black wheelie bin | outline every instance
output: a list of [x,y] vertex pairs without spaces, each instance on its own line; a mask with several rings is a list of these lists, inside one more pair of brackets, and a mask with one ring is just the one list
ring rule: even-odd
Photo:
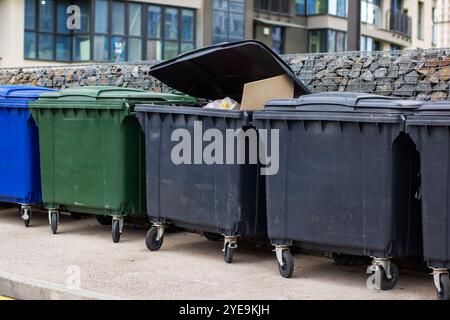
[[333,93],[310,94],[293,100],[275,100],[268,103],[265,109],[254,113],[253,120],[257,129],[268,129],[270,135],[279,134],[279,144],[267,139],[267,145],[272,154],[279,154],[279,171],[275,174],[266,176],[268,236],[275,248],[280,274],[287,278],[292,276],[294,265],[289,246],[296,245],[308,249],[322,250],[343,255],[367,256],[373,258],[373,265],[368,268],[368,273],[373,273],[367,282],[369,287],[386,290],[394,288],[400,272],[390,258],[416,255],[420,246],[420,205],[414,195],[418,187],[418,155],[410,138],[404,133],[405,117],[418,107],[418,103],[371,95],[355,93]]
[[428,265],[433,270],[434,280],[437,290],[437,295],[440,300],[450,300],[450,281],[449,277],[450,261],[450,101],[445,101],[424,103],[415,115],[408,117],[406,130],[414,141],[420,154],[421,174],[421,189],[423,240],[423,250],[424,258]]
[[[250,161],[248,150],[257,148],[258,138],[252,123],[252,111],[210,109],[179,106],[175,107],[148,105],[139,105],[136,109],[138,119],[145,134],[148,214],[153,225],[146,237],[146,245],[150,251],[159,250],[162,245],[165,227],[168,222],[180,227],[205,233],[209,240],[223,234],[224,240],[224,260],[228,263],[232,262],[234,250],[237,246],[237,239],[241,236],[251,237],[261,235],[266,236],[266,223],[264,181],[259,172],[259,161]],[[294,83],[295,94],[299,96],[308,92],[284,61],[263,44],[256,41],[241,41],[212,46],[194,51],[154,66],[150,70],[151,75],[173,88],[196,97],[211,100],[229,97],[239,102],[242,98],[244,84],[281,75],[288,75]],[[220,141],[222,146],[217,145],[213,161],[202,158],[203,152],[207,152],[212,143]],[[180,142],[187,142],[188,146],[181,152],[184,160],[174,159],[173,152],[179,153]],[[228,143],[233,145],[230,149]]]

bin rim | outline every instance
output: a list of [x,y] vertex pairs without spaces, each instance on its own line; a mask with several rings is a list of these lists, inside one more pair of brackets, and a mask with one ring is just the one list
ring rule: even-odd
[[[258,40],[244,40],[240,41],[221,43],[182,54],[175,58],[150,66],[150,74],[170,87],[195,97],[213,100],[229,97],[238,101],[242,101],[243,88],[245,83],[261,80],[282,75],[288,75],[293,81],[296,96],[310,93],[309,89],[300,81],[287,63],[266,45]],[[241,73],[218,77],[220,69],[229,64],[237,65],[236,70]],[[219,61],[225,56],[230,61]],[[181,69],[178,76],[173,76]],[[228,52],[233,54],[223,55]]]
[[200,107],[178,106],[162,106],[150,104],[137,104],[134,109],[136,113],[146,113],[169,114],[177,114],[194,115],[210,117],[234,118],[238,118],[247,117],[247,111],[237,110],[206,109]]
[[257,112],[272,111],[287,111],[327,113],[331,112],[340,113],[388,113],[395,114],[414,113],[421,105],[421,103],[413,100],[404,100],[394,97],[376,95],[364,93],[342,92],[327,92],[323,93],[318,93],[302,96],[297,99],[277,99],[269,101],[263,110]]
[[43,94],[50,92],[55,92],[56,90],[51,88],[41,87],[36,86],[14,85],[0,85],[0,101],[9,101],[13,99],[25,101],[33,100],[39,98]]

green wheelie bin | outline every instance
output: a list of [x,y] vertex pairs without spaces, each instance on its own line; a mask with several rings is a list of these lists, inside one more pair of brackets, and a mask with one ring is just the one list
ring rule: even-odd
[[134,106],[138,103],[147,103],[161,105],[196,104],[196,99],[182,94],[153,93],[137,89],[106,87],[84,87],[63,90],[43,95],[29,107],[39,129],[40,161],[42,181],[42,192],[43,202],[48,212],[52,233],[57,234],[60,211],[81,214],[94,214],[102,225],[112,224],[112,236],[114,242],[119,242],[123,228],[123,220],[126,216],[135,221],[147,221],[145,183],[144,137],[134,113]]

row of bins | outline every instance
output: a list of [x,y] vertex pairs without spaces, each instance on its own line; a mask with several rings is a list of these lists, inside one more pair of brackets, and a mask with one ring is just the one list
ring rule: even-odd
[[[294,270],[290,247],[297,246],[333,252],[337,262],[351,255],[371,257],[373,262],[369,268],[371,287],[387,290],[393,288],[398,280],[399,272],[391,258],[423,256],[433,270],[439,299],[449,299],[450,219],[448,209],[450,177],[450,103],[424,104],[364,94],[328,93],[310,95],[288,66],[267,47],[255,40],[229,44],[223,44],[185,54],[151,68],[152,75],[173,88],[190,95],[150,93],[139,90],[102,87],[67,89],[57,92],[31,87],[5,87],[0,90],[0,129],[6,138],[0,143],[1,165],[0,201],[22,204],[22,219],[29,225],[32,203],[47,208],[52,232],[57,233],[60,211],[96,215],[101,224],[112,224],[113,241],[119,242],[124,217],[140,220],[150,219],[153,225],[146,237],[147,247],[154,252],[162,246],[165,228],[170,224],[203,232],[212,239],[218,234],[224,237],[224,260],[231,263],[239,237],[268,236],[274,246],[280,274],[290,278]],[[243,84],[283,74],[292,78],[298,99],[270,101],[264,110],[254,111],[199,109],[197,98],[214,99],[228,96],[240,102]],[[227,143],[216,145],[213,162],[202,156],[215,140],[231,136],[245,142],[230,149]],[[268,152],[276,171],[266,170]],[[258,154],[257,161],[249,161],[253,152]],[[256,141],[249,138],[256,132]]]

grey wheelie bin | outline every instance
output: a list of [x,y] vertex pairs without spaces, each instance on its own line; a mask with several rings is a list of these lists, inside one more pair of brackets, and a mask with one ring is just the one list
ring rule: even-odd
[[414,116],[408,117],[406,130],[416,144],[420,154],[421,172],[422,225],[423,229],[423,253],[429,267],[433,269],[434,280],[439,300],[450,300],[450,282],[449,278],[450,260],[450,163],[449,155],[450,151],[450,101],[424,103]]
[[372,273],[369,283],[374,288],[386,290],[394,288],[400,272],[390,258],[416,255],[420,247],[420,206],[415,196],[418,185],[418,155],[410,138],[404,133],[405,117],[418,107],[418,103],[371,95],[354,93],[323,93],[303,96],[296,100],[275,100],[268,103],[265,109],[254,113],[253,117],[254,125],[259,129],[267,129],[270,136],[279,133],[279,143],[273,143],[268,139],[267,145],[272,154],[279,154],[279,171],[275,174],[266,176],[268,236],[275,248],[280,274],[284,277],[291,277],[294,266],[289,246],[298,245],[303,248],[328,251],[344,255],[368,256],[373,258],[373,265],[368,268],[368,273]]
[[[258,161],[251,162],[248,152],[252,145],[257,148],[258,138],[251,121],[253,112],[185,107],[163,107],[152,105],[138,105],[136,109],[138,119],[145,134],[148,214],[153,225],[146,237],[146,244],[149,250],[156,251],[162,246],[165,226],[169,223],[192,230],[203,232],[208,239],[224,237],[224,260],[228,263],[232,262],[234,250],[237,246],[238,237],[266,236],[266,222],[264,180],[260,175]],[[150,73],[162,82],[175,89],[195,97],[212,100],[228,97],[241,101],[244,83],[255,81],[285,74],[292,78],[297,96],[308,91],[295,76],[288,66],[267,47],[263,44],[255,41],[243,41],[233,43],[217,45],[192,52],[152,67]],[[216,147],[214,160],[204,158],[212,141],[223,140],[223,144]],[[256,139],[239,145],[239,138],[252,134],[252,130]],[[181,142],[188,144],[182,152],[179,148]],[[231,149],[226,146],[230,142],[234,145]]]

